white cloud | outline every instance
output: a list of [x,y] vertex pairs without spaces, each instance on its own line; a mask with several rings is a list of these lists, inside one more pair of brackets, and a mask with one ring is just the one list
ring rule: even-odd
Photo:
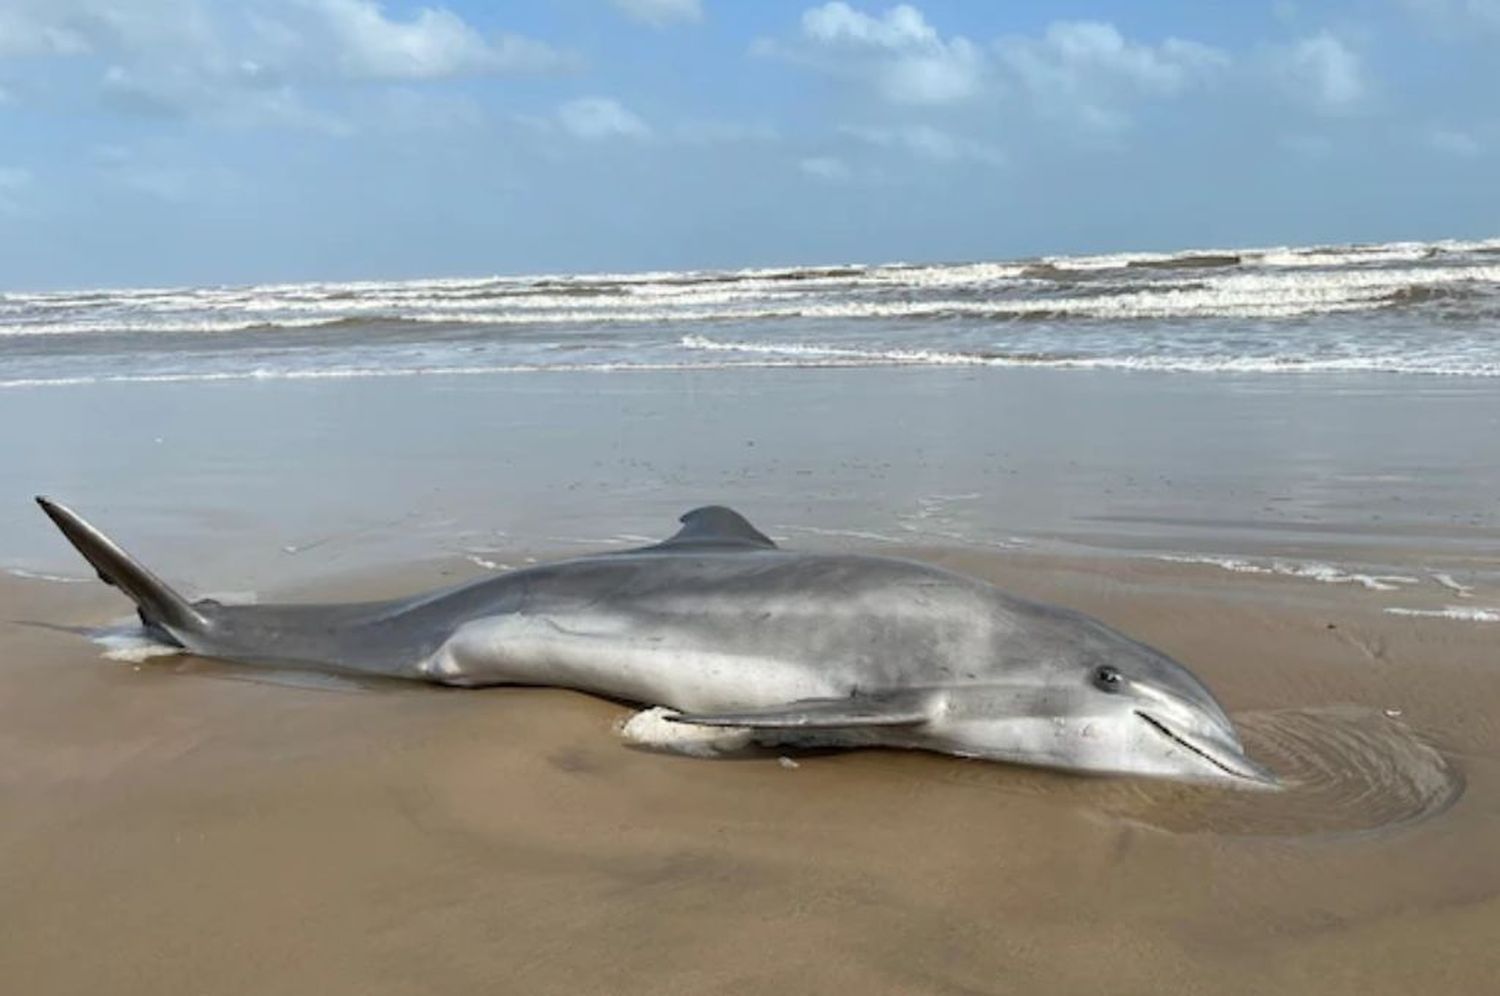
[[842,161],[834,157],[821,156],[800,159],[798,167],[802,173],[820,180],[837,182],[849,179],[852,175],[850,168]]
[[1308,101],[1318,110],[1329,113],[1341,113],[1351,110],[1363,101],[1369,90],[1358,55],[1335,36],[1326,31],[1274,49],[1271,53],[1271,70],[1282,86],[1295,97]]
[[455,76],[552,69],[561,65],[565,58],[545,43],[509,34],[488,41],[456,14],[444,8],[420,8],[409,22],[390,19],[375,0],[304,0],[323,22],[332,42],[332,56],[348,76],[390,80],[422,80]]
[[390,14],[378,0],[261,0],[245,5],[214,4],[191,0],[0,0],[0,53],[68,59],[96,67],[100,99],[119,110],[165,115],[186,115],[241,125],[277,124],[343,132],[348,126],[309,106],[304,85],[337,81],[414,83],[461,76],[549,71],[572,67],[575,58],[543,42],[511,34],[486,36],[445,6],[422,6],[404,15]]
[[882,84],[886,96],[894,102],[920,104],[939,104],[960,100],[970,96],[977,90],[980,62],[972,49],[964,45],[938,54],[901,57],[886,67]]
[[570,101],[560,106],[557,113],[559,123],[568,132],[578,138],[593,141],[619,137],[635,139],[649,138],[650,128],[642,119],[611,98],[597,97],[586,97]]
[[656,27],[661,27],[674,22],[696,22],[703,19],[701,0],[610,0],[613,6],[632,19]]
[[984,63],[982,51],[961,35],[944,39],[916,8],[904,4],[891,8],[879,16],[867,14],[839,0],[809,9],[802,16],[800,41],[790,45],[769,41],[758,42],[751,50],[758,54],[777,55],[835,75],[861,79],[872,85],[882,97],[896,104],[947,104],[975,95],[982,82]]
[[1090,81],[1103,79],[1145,91],[1167,94],[1178,93],[1201,73],[1229,65],[1229,58],[1222,51],[1194,42],[1169,37],[1158,46],[1129,42],[1112,23],[1087,21],[1053,22],[1041,40],[1002,43],[1002,51],[1024,81],[1039,87],[1064,86],[1075,90]]
[[192,37],[203,21],[193,0],[143,0],[129,7],[103,0],[7,0],[0,12],[0,56],[73,56],[128,47],[141,47],[176,40],[187,42],[202,40]]
[[1006,160],[1004,153],[988,144],[957,136],[933,127],[924,125],[909,125],[897,127],[843,126],[838,130],[843,134],[875,147],[897,149],[930,161],[948,163],[968,160],[989,165],[1003,165]]
[[961,35],[944,36],[915,6],[901,4],[876,15],[837,0],[804,11],[799,38],[791,42],[760,40],[751,49],[756,54],[777,56],[828,74],[862,81],[892,103],[940,105],[956,103],[984,92],[1010,102],[1020,97],[1045,113],[1115,130],[1130,121],[1125,109],[1131,100],[1175,96],[1229,68],[1231,57],[1215,47],[1174,37],[1152,45],[1126,39],[1113,24],[1094,21],[1057,21],[1039,37],[1008,37],[982,48]]
[[1095,128],[1111,130],[1126,126],[1130,119],[1124,108],[1128,101],[1145,97],[1172,97],[1226,69],[1232,61],[1225,52],[1200,43],[1171,37],[1156,45],[1128,41],[1113,24],[1090,21],[1053,22],[1041,38],[1004,38],[996,45],[998,56],[1017,85],[1044,112],[1070,117]]
[[803,33],[816,40],[832,43],[846,42],[861,45],[871,45],[894,50],[941,44],[939,36],[916,8],[905,4],[889,9],[881,18],[868,15],[839,0],[834,0],[821,6],[807,10],[802,17]]

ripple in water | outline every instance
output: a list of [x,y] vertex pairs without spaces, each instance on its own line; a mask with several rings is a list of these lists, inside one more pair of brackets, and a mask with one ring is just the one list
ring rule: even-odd
[[1285,786],[1279,792],[1237,791],[1167,782],[1123,781],[1119,797],[1105,801],[1102,808],[1114,815],[1174,832],[1261,836],[1353,835],[1400,828],[1437,815],[1455,803],[1464,791],[1464,779],[1451,762],[1404,724],[1377,711],[1353,707],[1242,713],[1234,719],[1249,754],[1277,772]]
[[1273,769],[1283,781],[1281,790],[1250,790],[1141,778],[1087,776],[977,761],[924,766],[922,776],[1006,793],[1042,797],[1173,833],[1265,837],[1345,837],[1397,830],[1440,814],[1460,798],[1466,784],[1453,763],[1403,723],[1375,710],[1343,705],[1328,708],[1240,713],[1233,719],[1250,756]]

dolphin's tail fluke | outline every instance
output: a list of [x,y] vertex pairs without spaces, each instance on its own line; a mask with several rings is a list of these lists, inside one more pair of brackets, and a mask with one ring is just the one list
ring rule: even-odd
[[148,629],[170,636],[176,642],[181,642],[181,634],[204,632],[211,624],[202,612],[140,564],[110,539],[68,508],[40,495],[35,500],[83,557],[95,568],[101,580],[121,590],[136,603],[142,620]]

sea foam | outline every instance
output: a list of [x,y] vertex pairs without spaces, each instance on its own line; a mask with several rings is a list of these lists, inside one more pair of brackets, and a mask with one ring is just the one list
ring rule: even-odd
[[1236,573],[1281,576],[1333,584],[1356,584],[1373,591],[1395,591],[1401,586],[1419,584],[1418,579],[1402,575],[1377,575],[1353,572],[1328,564],[1319,562],[1301,563],[1278,560],[1260,563],[1241,558],[1201,555],[1160,554],[1153,558],[1161,561],[1185,564],[1213,566]]
[[1389,607],[1384,610],[1388,614],[1412,617],[1430,617],[1472,622],[1500,622],[1500,609],[1465,606],[1449,606],[1439,609],[1429,609],[1398,607]]

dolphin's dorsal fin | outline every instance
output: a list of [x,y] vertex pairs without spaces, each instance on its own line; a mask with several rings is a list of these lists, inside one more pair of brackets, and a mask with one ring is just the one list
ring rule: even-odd
[[821,729],[917,725],[931,719],[926,695],[915,692],[896,692],[887,694],[834,699],[806,699],[766,708],[721,713],[673,714],[665,716],[670,721],[692,725],[760,729]]
[[774,542],[758,530],[740,514],[725,506],[704,506],[692,510],[679,517],[683,527],[670,538],[645,550],[669,552],[678,550],[727,549],[764,550],[777,548]]

